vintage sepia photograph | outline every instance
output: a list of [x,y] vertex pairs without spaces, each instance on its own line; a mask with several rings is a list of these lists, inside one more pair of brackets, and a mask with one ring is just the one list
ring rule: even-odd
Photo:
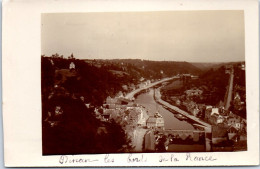
[[153,1],[145,0],[140,1],[90,0],[40,0],[33,2],[29,0],[5,0],[2,4],[3,11],[2,30],[2,103],[4,154],[4,167],[169,167],[180,167],[251,166],[259,165],[259,21],[259,0],[170,0],[166,1],[158,0]]
[[213,10],[209,11],[166,11],[144,12],[104,12],[82,13],[45,13],[41,15],[41,73],[42,119],[42,155],[104,154],[109,153],[197,152],[224,152],[247,151],[247,126],[245,62],[244,12],[239,10]]
[[90,154],[146,152],[200,152],[247,151],[247,123],[245,73],[246,69],[245,62],[244,15],[243,11],[233,10],[231,11],[185,11],[93,13],[48,13],[42,14],[41,27],[41,83],[42,105],[42,145],[43,155],[78,154]]

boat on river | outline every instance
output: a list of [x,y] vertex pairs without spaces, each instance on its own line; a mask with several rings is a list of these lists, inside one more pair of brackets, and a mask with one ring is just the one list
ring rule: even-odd
[[182,120],[187,120],[188,118],[180,114],[176,114],[174,115],[177,119]]

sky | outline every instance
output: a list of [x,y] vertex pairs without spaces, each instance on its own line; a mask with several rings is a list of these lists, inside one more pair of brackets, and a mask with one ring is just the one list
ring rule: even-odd
[[113,13],[109,12],[99,13],[56,13],[42,14],[41,28],[42,54],[48,56],[57,53],[66,57],[73,53],[74,57],[81,59],[137,59],[169,61],[206,62],[220,62],[241,61],[245,61],[244,15],[243,11],[176,11],[142,12],[117,12]]

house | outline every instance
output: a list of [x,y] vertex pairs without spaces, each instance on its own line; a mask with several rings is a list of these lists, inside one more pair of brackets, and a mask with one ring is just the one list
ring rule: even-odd
[[137,123],[140,117],[141,119],[142,115],[139,116],[139,112],[134,108],[130,108],[132,109],[128,109],[129,114],[128,115],[128,120],[130,124],[137,124]]
[[237,134],[238,132],[238,131],[235,127],[231,126],[227,131],[229,133],[233,133]]
[[189,74],[182,74],[183,77],[191,77],[193,75]]
[[53,67],[54,65],[54,61],[51,59],[49,59],[52,65]]
[[62,111],[61,106],[56,106],[55,109],[55,115],[59,115],[63,114],[63,109]]
[[112,99],[109,95],[106,99],[106,104],[115,104],[117,101],[117,99],[113,98]]
[[238,92],[236,92],[234,99],[235,100],[240,101],[241,99],[241,98]]
[[245,119],[242,119],[241,122],[241,129],[245,131],[247,130],[247,123]]
[[204,92],[202,90],[198,89],[193,89],[189,90],[186,90],[185,93],[188,97],[194,96],[198,96],[202,94]]
[[196,103],[192,101],[186,101],[188,100],[182,102],[182,104],[189,110],[193,109],[193,108],[197,107],[197,104]]
[[119,91],[116,96],[117,97],[124,97],[123,94],[123,92],[121,91]]
[[105,102],[106,103],[102,105],[106,108],[112,109],[119,108],[133,107],[134,105],[134,103],[129,99],[123,98],[125,97],[120,97],[112,98],[109,96],[108,96]]
[[223,116],[228,116],[229,112],[228,110],[224,109],[224,107],[222,105],[219,109],[219,114]]
[[90,108],[91,104],[90,106],[90,103],[86,103],[85,106],[88,108]]
[[209,121],[210,117],[211,117],[212,107],[213,106],[206,106],[205,115],[205,120],[208,121]]
[[203,110],[205,110],[206,106],[205,104],[197,104],[198,108],[202,111]]
[[123,105],[127,105],[132,103],[131,100],[123,97],[119,97],[121,98],[117,98],[116,104]]
[[75,65],[74,62],[71,62],[69,66],[70,71],[71,70],[75,69]]
[[128,90],[128,86],[126,85],[122,85],[123,90],[127,91]]
[[145,83],[141,83],[139,84],[138,85],[139,88],[144,88],[146,86]]
[[145,126],[146,124],[146,119],[144,118],[139,118],[138,122],[137,123],[138,126]]
[[164,129],[164,120],[162,116],[157,112],[154,116],[150,116],[147,121],[146,123],[147,127],[147,128],[156,129]]
[[198,79],[199,77],[200,76],[191,75],[191,78],[194,79]]
[[239,130],[236,128],[232,126],[227,130],[228,134],[228,139],[230,140],[234,140],[236,143],[238,140],[239,135],[238,134]]
[[105,109],[104,112],[105,115],[109,115],[107,114],[111,115],[108,117],[111,119],[117,120],[117,119],[120,115],[121,113],[119,109]]
[[217,108],[212,108],[211,115],[211,116],[215,114],[219,115],[219,109]]
[[108,121],[110,118],[110,114],[102,114],[101,117],[101,121]]
[[193,109],[191,113],[195,116],[197,116],[200,111],[201,110],[197,107]]
[[227,140],[228,138],[228,134],[227,130],[228,128],[220,126],[217,126],[213,125],[212,128],[212,142],[213,144],[217,144]]
[[183,74],[180,76],[180,80],[181,79],[185,81],[190,80],[192,75],[190,74]]
[[209,123],[214,125],[218,125],[225,122],[225,117],[220,114],[220,109],[218,108],[214,108],[206,106],[205,116],[205,120],[209,122]]
[[231,65],[225,65],[225,69],[232,69],[234,67]]
[[225,118],[223,116],[219,115],[217,118],[217,119],[216,123],[219,124],[224,122]]
[[145,109],[141,107],[137,107],[136,109],[138,110],[139,114],[138,113],[138,118],[137,125],[140,126],[146,126],[146,119],[144,115],[144,114],[146,110]]
[[242,100],[241,102],[241,98],[238,92],[236,92],[233,102],[235,111],[236,110],[242,110],[244,108],[244,104],[245,104]]
[[227,118],[227,120],[228,126],[232,126],[237,129],[240,130],[241,128],[241,121],[240,117],[232,116],[234,117],[231,116]]
[[134,84],[132,82],[129,87],[129,88],[131,91],[136,89]]
[[211,116],[209,120],[210,124],[215,125],[216,125],[220,124],[224,122],[224,117],[220,115],[216,114],[215,114],[211,115]]
[[245,64],[241,64],[240,67],[241,70],[245,70]]
[[212,109],[214,107],[210,105],[208,105],[207,104],[206,109]]
[[228,69],[226,69],[225,72],[225,74],[230,74],[232,72]]
[[179,106],[180,104],[181,106],[181,102],[178,98],[175,102],[175,104]]
[[141,108],[136,108],[138,112],[137,121],[137,125],[140,126],[145,126],[146,124],[146,118],[144,116],[144,110]]
[[124,110],[125,120],[127,120],[128,124],[134,126],[145,126],[146,124],[146,120],[144,116],[144,109],[140,107],[127,107],[124,109],[120,109],[123,110]]

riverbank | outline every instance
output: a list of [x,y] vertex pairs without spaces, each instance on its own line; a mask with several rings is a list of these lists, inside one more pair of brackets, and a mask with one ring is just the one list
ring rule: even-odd
[[159,84],[165,82],[175,79],[177,79],[180,77],[175,76],[170,78],[165,78],[159,81],[149,84],[148,85],[141,88],[135,90],[129,93],[125,96],[125,98],[130,99],[132,99],[135,95],[143,90],[150,88]]
[[203,126],[206,126],[204,127],[208,129],[206,130],[211,130],[211,125],[202,121],[198,118],[194,116],[193,116],[186,112],[182,110],[177,107],[170,104],[166,102],[161,99],[160,88],[159,88],[155,90],[155,100],[160,104],[174,110],[175,111],[188,118]]

